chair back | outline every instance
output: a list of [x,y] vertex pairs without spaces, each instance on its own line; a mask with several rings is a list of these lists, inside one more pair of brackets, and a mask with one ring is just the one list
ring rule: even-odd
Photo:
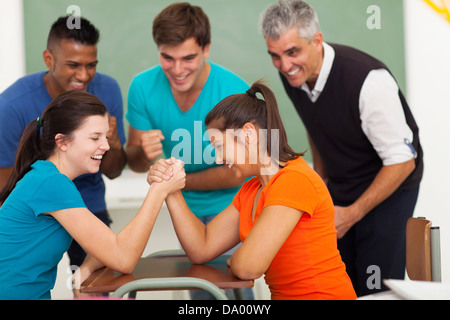
[[411,280],[430,281],[432,280],[431,269],[431,250],[430,235],[431,221],[421,218],[412,217],[408,219],[406,229],[406,268],[408,276]]
[[406,267],[408,275],[411,280],[432,281],[441,282],[441,266],[440,243],[440,228],[437,226],[432,226],[432,222],[423,218],[415,218],[413,217],[408,219],[406,229]]

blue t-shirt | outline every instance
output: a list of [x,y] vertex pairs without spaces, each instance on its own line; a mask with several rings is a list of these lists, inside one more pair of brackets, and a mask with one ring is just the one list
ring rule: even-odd
[[[42,71],[28,75],[18,80],[3,92],[0,96],[0,167],[13,167],[15,160],[17,150],[21,136],[26,126],[32,121],[39,117],[52,100],[45,86],[43,79],[46,71]],[[111,77],[101,73],[97,72],[86,91],[98,97],[105,105],[109,113],[117,118],[117,125],[118,131],[122,144],[125,143],[125,136],[123,124],[123,105],[121,92],[117,81]],[[78,177],[74,182],[81,194],[89,210],[95,213],[106,209],[105,194],[105,185],[100,171],[95,174],[88,174]]]
[[50,292],[55,283],[58,263],[71,244],[72,238],[69,234],[56,219],[44,213],[70,208],[86,207],[79,192],[73,182],[66,176],[60,173],[54,164],[48,161],[37,161],[32,165],[32,169],[17,183],[15,188],[0,208],[0,300],[11,299],[17,300],[40,299],[50,299]]
[[[164,156],[169,157],[173,156],[185,162],[185,171],[189,173],[204,170],[211,167],[216,166],[214,150],[210,144],[204,123],[205,117],[215,105],[229,95],[245,92],[249,87],[241,78],[222,67],[208,61],[211,66],[210,74],[200,94],[195,103],[188,111],[184,112],[178,106],[173,96],[169,82],[160,65],[147,70],[135,76],[130,86],[128,96],[128,108],[126,117],[132,127],[136,129],[145,131],[155,129],[160,129],[166,139],[162,141]],[[206,191],[183,191],[184,198],[193,213],[200,217],[217,214],[230,204],[239,188]]]

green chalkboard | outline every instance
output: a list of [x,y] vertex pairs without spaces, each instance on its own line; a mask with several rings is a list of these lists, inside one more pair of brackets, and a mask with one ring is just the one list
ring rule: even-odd
[[[81,11],[81,15],[90,20],[101,32],[98,57],[100,62],[97,70],[108,74],[116,78],[121,86],[125,110],[128,87],[134,75],[158,63],[157,50],[151,35],[151,28],[154,17],[172,1],[163,0],[23,0],[24,6],[26,52],[26,72],[30,73],[45,69],[42,56],[50,26],[60,16],[66,15],[69,5],[77,5]],[[258,31],[258,22],[260,13],[276,0],[194,0],[189,3],[201,6],[210,19],[212,30],[212,42],[210,60],[222,65],[240,75],[250,84],[263,77],[276,94],[280,106],[281,114],[287,129],[289,142],[296,151],[304,151],[309,149],[304,127],[283,89],[277,73],[267,53],[264,40]],[[309,0],[318,14],[325,40],[354,46],[371,54],[385,62],[396,77],[401,88],[405,90],[405,74],[403,16],[403,0]],[[371,29],[366,26],[373,13],[367,9],[373,5],[378,6],[381,20],[377,28]],[[309,152],[304,157],[309,161],[311,156]]]

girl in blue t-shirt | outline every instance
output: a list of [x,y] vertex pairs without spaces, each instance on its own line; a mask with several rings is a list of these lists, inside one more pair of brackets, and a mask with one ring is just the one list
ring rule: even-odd
[[182,162],[174,160],[172,179],[160,184],[153,184],[137,214],[126,227],[116,234],[87,209],[72,180],[85,173],[96,173],[99,169],[102,158],[109,149],[108,140],[109,129],[107,109],[94,95],[78,91],[69,91],[54,99],[39,118],[31,122],[25,130],[21,139],[14,167],[7,184],[0,194],[0,299],[49,299],[51,290],[55,284],[57,265],[74,238],[88,254],[83,264],[77,272],[80,283],[94,271],[105,265],[122,273],[131,273],[135,267],[144,250],[160,209],[167,195],[174,191],[184,187],[185,175]]

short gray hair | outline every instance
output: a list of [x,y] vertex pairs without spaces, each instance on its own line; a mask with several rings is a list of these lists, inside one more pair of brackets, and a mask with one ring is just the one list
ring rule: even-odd
[[279,2],[268,7],[260,16],[260,32],[265,39],[270,38],[277,41],[283,33],[294,27],[298,28],[300,37],[305,39],[309,42],[311,42],[315,34],[320,31],[319,21],[316,13],[312,7],[309,4],[302,0],[280,0]]

